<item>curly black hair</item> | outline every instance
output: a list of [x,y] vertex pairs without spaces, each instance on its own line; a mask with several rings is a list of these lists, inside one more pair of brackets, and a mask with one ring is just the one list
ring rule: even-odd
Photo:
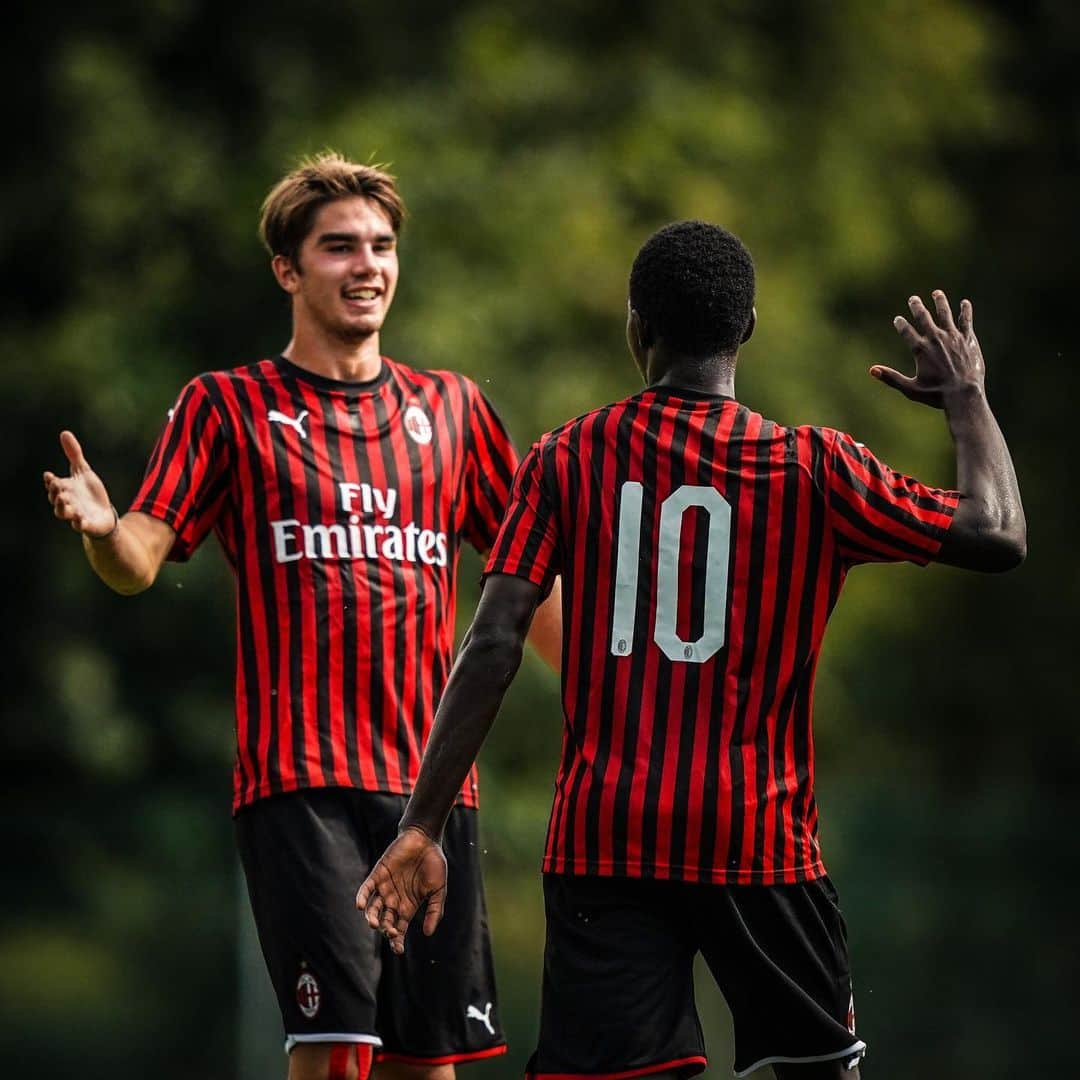
[[721,227],[699,221],[680,221],[661,228],[641,247],[631,270],[629,288],[630,304],[667,346],[689,357],[708,357],[732,353],[743,340],[754,304],[755,274],[751,254],[737,237]]

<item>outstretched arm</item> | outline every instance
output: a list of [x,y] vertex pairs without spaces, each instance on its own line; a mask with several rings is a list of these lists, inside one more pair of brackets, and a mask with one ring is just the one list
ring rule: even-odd
[[985,391],[985,364],[973,326],[972,302],[963,299],[955,324],[947,297],[939,289],[932,294],[937,316],[936,321],[917,295],[909,299],[911,321],[899,316],[893,321],[897,331],[912,350],[917,367],[913,378],[878,364],[870,369],[872,375],[916,402],[944,409],[955,444],[957,464],[957,486],[962,498],[936,560],[972,570],[995,572],[1016,567],[1026,556],[1026,523],[1015,473],[1008,447],[988,404]]
[[442,916],[446,869],[440,843],[446,819],[501,705],[502,699],[520,665],[523,646],[542,590],[524,578],[494,573],[487,578],[475,616],[443,694],[413,792],[399,826],[399,836],[385,852],[358,891],[356,901],[371,927],[383,929],[396,953],[403,953],[406,929],[422,903],[429,903],[422,930],[431,935]]
[[143,591],[153,583],[175,540],[174,530],[163,522],[142,513],[128,513],[119,517],[103,483],[87,462],[77,439],[70,431],[63,431],[59,439],[69,464],[71,475],[62,478],[47,470],[43,476],[46,491],[56,517],[69,522],[73,529],[81,534],[87,559],[100,578],[116,592],[129,595]]

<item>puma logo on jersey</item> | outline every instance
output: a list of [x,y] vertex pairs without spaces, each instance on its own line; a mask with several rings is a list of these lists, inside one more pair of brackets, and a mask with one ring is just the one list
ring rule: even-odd
[[295,430],[301,438],[307,438],[307,433],[303,427],[303,421],[309,414],[309,410],[304,410],[295,418],[290,417],[275,409],[270,409],[267,414],[267,418],[268,422],[275,422],[287,425]]
[[487,1028],[490,1034],[495,1035],[495,1030],[490,1021],[490,1016],[493,1003],[489,1001],[484,1012],[482,1012],[475,1006],[469,1005],[467,1009],[467,1019],[473,1019],[481,1021]]

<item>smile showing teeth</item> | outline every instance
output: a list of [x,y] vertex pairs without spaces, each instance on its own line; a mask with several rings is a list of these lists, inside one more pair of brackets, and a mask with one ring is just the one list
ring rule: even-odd
[[371,288],[354,290],[345,293],[346,298],[350,300],[370,300],[375,299],[378,294],[376,290]]

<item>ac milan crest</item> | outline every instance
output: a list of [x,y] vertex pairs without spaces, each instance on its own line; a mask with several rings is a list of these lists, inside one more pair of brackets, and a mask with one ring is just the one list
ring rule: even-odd
[[318,1013],[321,1003],[321,992],[316,978],[308,972],[304,972],[299,977],[296,988],[296,997],[298,1005],[303,1015],[308,1019],[313,1019]]
[[409,405],[404,414],[404,427],[413,440],[419,444],[426,445],[431,442],[433,433],[432,425],[428,417],[421,408],[415,405]]

